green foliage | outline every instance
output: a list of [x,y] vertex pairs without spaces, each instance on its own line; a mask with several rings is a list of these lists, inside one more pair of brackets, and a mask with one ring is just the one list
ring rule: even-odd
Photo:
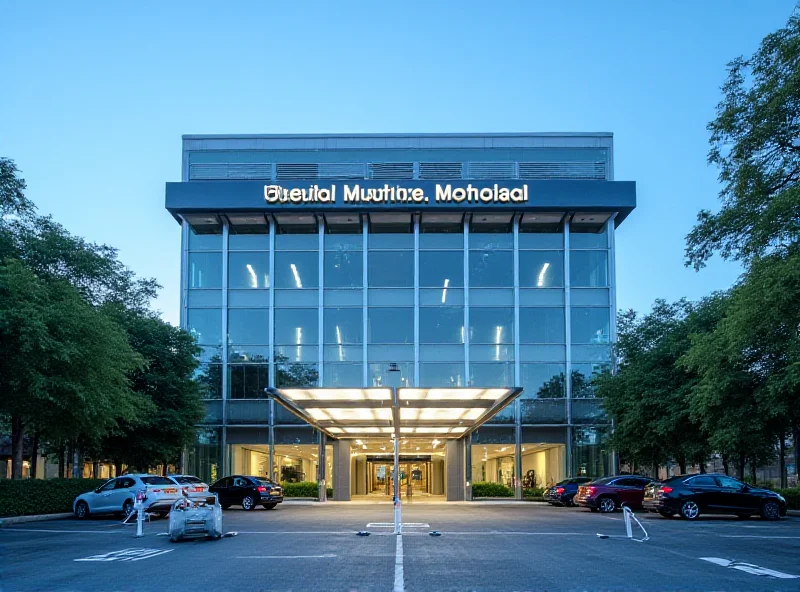
[[795,488],[778,489],[774,490],[781,495],[786,499],[787,504],[787,508],[791,510],[800,510],[800,486]]
[[488,497],[514,497],[514,490],[499,483],[487,482],[474,482],[472,485],[472,494],[473,498]]
[[534,499],[538,501],[543,499],[544,492],[544,488],[524,488],[523,491],[523,498],[528,499]]
[[2,479],[0,483],[0,517],[72,512],[72,503],[78,495],[94,490],[107,481],[102,479],[61,479],[39,480],[35,479],[13,480]]
[[295,483],[291,483],[285,482],[280,484],[283,489],[284,497],[311,498],[318,498],[319,492],[318,485],[316,482],[306,481]]
[[20,177],[18,173],[19,172],[14,161],[7,158],[0,157],[0,224],[3,224],[3,218],[9,215],[17,217],[31,215],[35,211],[35,207],[33,203],[27,199],[24,193],[26,186],[25,180]]
[[719,178],[723,186],[720,195],[723,206],[717,214],[702,210],[698,215],[698,223],[687,237],[686,262],[699,270],[716,251],[724,257],[748,263],[769,253],[785,254],[785,250],[800,239],[800,152],[800,31],[800,17],[793,15],[785,27],[765,37],[756,53],[747,59],[739,57],[728,64],[728,76],[723,88],[723,98],[717,107],[717,117],[707,126],[711,134],[708,161],[720,168]]

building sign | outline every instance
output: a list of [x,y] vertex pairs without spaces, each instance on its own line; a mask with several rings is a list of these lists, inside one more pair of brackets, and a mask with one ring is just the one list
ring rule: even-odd
[[429,189],[425,187],[386,183],[381,186],[366,186],[362,183],[334,183],[329,185],[312,184],[306,187],[288,187],[278,184],[264,185],[264,200],[268,205],[287,204],[353,204],[418,205],[423,206],[428,203],[443,204],[524,204],[528,202],[528,184],[508,186],[496,183],[478,185],[458,183],[436,183]]

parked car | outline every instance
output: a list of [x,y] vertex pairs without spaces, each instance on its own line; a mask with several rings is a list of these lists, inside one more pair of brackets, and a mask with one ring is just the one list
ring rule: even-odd
[[733,514],[742,519],[750,518],[754,514],[760,515],[763,519],[774,520],[786,515],[787,507],[786,500],[779,494],[770,490],[753,487],[725,475],[712,474],[675,476],[659,484],[652,484],[646,488],[644,499],[644,507],[651,511],[656,511],[664,517],[671,517],[677,514],[688,520],[695,520],[703,513]]
[[575,505],[573,500],[578,490],[579,485],[591,482],[591,479],[587,477],[574,478],[566,479],[545,490],[544,495],[545,500],[550,504],[556,506],[571,506]]
[[170,478],[175,481],[180,488],[183,494],[190,498],[201,499],[207,498],[209,493],[209,485],[205,483],[197,477],[189,475],[169,475]]
[[282,488],[267,477],[233,475],[219,480],[210,486],[209,491],[218,495],[220,504],[224,510],[233,505],[239,505],[245,510],[253,510],[255,506],[261,504],[265,509],[270,510],[274,508],[283,501],[283,495]]
[[138,491],[144,491],[146,496],[144,504],[147,510],[158,513],[163,516],[167,515],[173,503],[181,497],[180,488],[172,479],[158,475],[138,474],[130,474],[111,479],[95,490],[77,496],[73,503],[73,509],[75,516],[82,519],[94,514],[122,513],[126,517],[134,511],[134,500]]
[[623,505],[632,508],[641,508],[645,487],[653,481],[651,478],[635,475],[621,475],[599,479],[585,485],[579,486],[578,491],[574,499],[575,503],[583,507],[587,507],[592,511],[607,513],[620,509]]

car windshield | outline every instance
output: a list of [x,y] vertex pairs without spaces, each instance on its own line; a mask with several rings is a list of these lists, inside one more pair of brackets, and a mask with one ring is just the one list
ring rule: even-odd
[[203,482],[199,478],[191,476],[176,476],[172,478],[179,482],[177,483],[184,484],[194,484]]
[[146,485],[175,485],[170,479],[160,476],[144,476],[146,477],[141,477],[141,481]]
[[597,485],[604,485],[608,484],[618,478],[619,477],[605,477],[591,482],[592,484]]
[[263,485],[272,485],[276,484],[273,481],[268,478],[264,477],[253,477],[257,482]]

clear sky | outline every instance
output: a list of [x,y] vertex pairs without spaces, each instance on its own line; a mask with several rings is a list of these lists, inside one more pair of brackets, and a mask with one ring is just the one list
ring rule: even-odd
[[763,36],[783,25],[795,6],[790,0],[547,2],[410,2],[79,2],[4,0],[0,22],[0,80],[0,155],[15,158],[28,183],[28,196],[75,234],[118,247],[122,260],[138,274],[157,278],[164,287],[155,305],[170,322],[178,322],[180,228],[164,208],[164,182],[180,180],[182,133],[610,131],[615,134],[615,179],[637,181],[639,206],[617,231],[618,307],[646,310],[655,298],[695,298],[730,285],[739,273],[737,266],[716,260],[699,274],[683,267],[684,238],[700,208],[717,208],[717,171],[706,164],[708,122],[713,118],[728,60],[754,52]]

